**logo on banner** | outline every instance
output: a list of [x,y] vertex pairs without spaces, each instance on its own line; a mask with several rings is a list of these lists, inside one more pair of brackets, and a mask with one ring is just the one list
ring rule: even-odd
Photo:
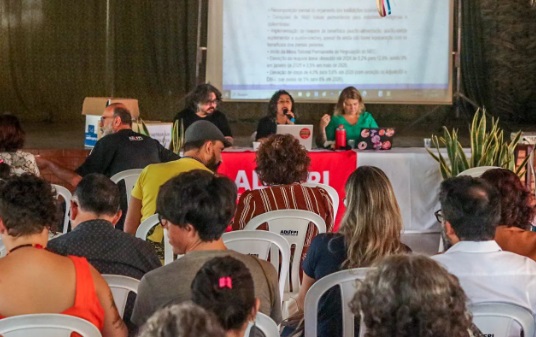
[[[235,183],[238,189],[242,188],[246,190],[250,190],[264,188],[266,187],[260,181],[256,172],[252,170],[252,182],[248,177],[246,170],[238,170],[237,175],[236,173]],[[309,171],[307,182],[320,183],[324,184],[329,185],[329,171],[315,172],[317,171]]]
[[281,230],[280,233],[280,235],[285,236],[298,236],[298,231],[294,230]]

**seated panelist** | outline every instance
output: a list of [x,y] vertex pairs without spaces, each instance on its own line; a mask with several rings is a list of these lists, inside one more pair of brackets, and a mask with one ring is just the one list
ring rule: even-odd
[[365,111],[365,106],[360,92],[354,87],[350,86],[342,90],[334,110],[333,117],[326,113],[321,119],[319,125],[319,131],[316,142],[319,147],[327,147],[330,141],[334,141],[336,130],[341,124],[346,132],[346,137],[347,141],[351,139],[357,141],[363,128],[377,128],[378,125],[373,117],[369,112]]
[[279,124],[295,124],[295,119],[294,100],[288,92],[284,90],[279,90],[274,93],[269,102],[267,115],[259,120],[256,136],[256,141],[264,140],[269,136],[276,133],[278,123]]

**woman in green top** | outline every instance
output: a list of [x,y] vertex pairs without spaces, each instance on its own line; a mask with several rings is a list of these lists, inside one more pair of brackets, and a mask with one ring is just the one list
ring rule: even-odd
[[362,128],[377,128],[378,125],[370,113],[365,111],[365,106],[360,93],[355,87],[351,86],[344,89],[341,93],[335,107],[333,116],[326,114],[322,117],[319,125],[320,131],[317,138],[317,145],[321,147],[326,147],[328,141],[334,141],[336,129],[342,124],[346,132],[346,140],[354,139],[357,143]]

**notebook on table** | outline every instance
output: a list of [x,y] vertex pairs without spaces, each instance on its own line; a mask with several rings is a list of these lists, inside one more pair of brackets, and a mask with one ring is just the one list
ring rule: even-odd
[[313,125],[301,124],[302,125],[294,124],[292,125],[288,124],[283,125],[277,125],[276,134],[289,134],[294,136],[306,150],[310,151],[312,147],[313,131]]
[[384,127],[380,128],[363,128],[359,137],[357,140],[356,148],[359,150],[389,150],[392,148],[394,135],[395,135],[395,129],[391,127]]

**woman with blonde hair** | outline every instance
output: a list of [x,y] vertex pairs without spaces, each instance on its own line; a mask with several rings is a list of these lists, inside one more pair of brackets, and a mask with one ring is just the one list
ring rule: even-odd
[[[401,253],[409,251],[408,247],[400,242],[400,233],[403,226],[400,210],[390,182],[384,172],[377,167],[369,166],[363,166],[356,169],[350,176],[345,185],[346,195],[345,203],[347,208],[338,233],[332,233],[320,234],[313,239],[307,255],[303,263],[303,280],[297,301],[298,307],[302,310],[307,291],[316,281],[325,276],[344,269],[363,267],[370,267],[388,255]],[[319,302],[318,336],[342,336],[342,317],[339,288],[333,288]]]
[[363,128],[377,128],[378,125],[373,117],[369,112],[365,111],[365,106],[360,92],[355,87],[351,86],[342,90],[334,110],[333,116],[326,114],[322,117],[319,124],[320,128],[317,138],[317,145],[321,147],[325,147],[328,141],[335,140],[336,129],[341,126],[345,129],[347,141],[351,139],[356,141],[359,137]]

